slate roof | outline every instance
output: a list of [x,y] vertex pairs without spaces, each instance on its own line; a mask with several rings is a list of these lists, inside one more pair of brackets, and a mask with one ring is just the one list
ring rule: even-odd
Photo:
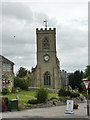
[[1,55],[0,56],[0,62],[1,60],[3,64],[4,63],[15,65],[13,64],[15,63],[5,57]]

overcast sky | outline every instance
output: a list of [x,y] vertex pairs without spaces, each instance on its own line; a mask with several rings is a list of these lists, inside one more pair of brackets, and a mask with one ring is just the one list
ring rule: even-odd
[[[10,0],[3,0],[2,5],[2,12],[0,9],[0,13],[2,16],[2,22],[0,19],[0,30],[2,26],[2,52],[1,54],[15,63],[15,73],[17,72],[18,68],[22,66],[26,68],[27,69],[31,69],[31,67],[35,67],[37,62],[36,59],[36,28],[44,28],[44,24],[43,22],[44,20],[48,20],[48,27],[52,28],[56,28],[57,34],[56,32],[57,51],[57,55],[60,61],[61,70],[62,69],[63,69],[69,72],[72,72],[76,70],[84,70],[88,63],[88,0],[67,0],[67,3],[66,0]],[[1,52],[1,47],[0,50]]]

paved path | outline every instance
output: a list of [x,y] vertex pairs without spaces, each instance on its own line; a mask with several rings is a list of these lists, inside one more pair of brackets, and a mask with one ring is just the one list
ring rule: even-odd
[[65,114],[66,105],[62,106],[58,106],[54,107],[44,108],[30,109],[22,111],[14,112],[10,112],[2,113],[2,117],[5,118],[87,118],[86,113],[87,113],[86,110],[86,103],[81,103],[79,109],[75,110],[74,109],[74,114]]

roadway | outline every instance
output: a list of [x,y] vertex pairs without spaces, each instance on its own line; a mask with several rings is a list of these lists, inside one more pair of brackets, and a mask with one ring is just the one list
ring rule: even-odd
[[[2,113],[2,117],[3,119],[1,120],[5,120],[9,119],[7,120],[13,120],[13,118],[17,118],[17,120],[22,120],[19,118],[22,118],[26,120],[30,120],[29,119],[32,118],[31,120],[38,120],[37,118],[41,119],[44,118],[48,118],[52,120],[54,119],[56,120],[60,119],[58,120],[62,119],[60,120],[87,120],[90,118],[86,116],[88,115],[87,114],[86,103],[80,103],[79,105],[79,109],[74,110],[74,114],[65,114],[66,106],[67,105],[59,106],[44,108],[40,108],[28,109],[23,111],[11,112],[6,112]],[[8,118],[6,119],[4,118]]]

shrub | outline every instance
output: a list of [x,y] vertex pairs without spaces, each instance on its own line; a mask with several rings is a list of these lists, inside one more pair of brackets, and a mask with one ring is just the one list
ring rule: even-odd
[[12,87],[8,86],[10,87],[6,87],[6,89],[8,89],[11,94],[12,90]]
[[14,80],[14,87],[19,87],[23,90],[28,90],[29,85],[27,80],[23,78],[15,77]]
[[66,90],[65,92],[65,96],[70,96],[70,91]]
[[59,100],[65,102],[69,99],[66,97],[60,97]]
[[7,88],[3,88],[2,90],[2,94],[5,95],[10,93],[10,92]]
[[48,99],[48,90],[44,88],[43,89],[42,87],[38,89],[36,93],[36,96],[38,103],[45,103]]
[[19,112],[20,110],[24,110],[25,109],[25,105],[23,104],[19,104],[18,107]]
[[72,92],[68,90],[62,89],[60,89],[58,93],[59,96],[66,96],[75,97],[79,97],[80,95],[80,94],[76,92]]
[[70,96],[70,91],[69,90],[61,89],[60,89],[58,93],[59,96]]
[[28,103],[31,104],[37,104],[39,102],[36,100],[28,100]]
[[65,89],[60,89],[58,92],[59,97],[60,96],[63,96],[65,93]]
[[70,97],[79,97],[80,95],[80,94],[75,92],[71,92],[70,95]]
[[21,91],[20,87],[13,87],[12,90],[13,93],[20,92]]

